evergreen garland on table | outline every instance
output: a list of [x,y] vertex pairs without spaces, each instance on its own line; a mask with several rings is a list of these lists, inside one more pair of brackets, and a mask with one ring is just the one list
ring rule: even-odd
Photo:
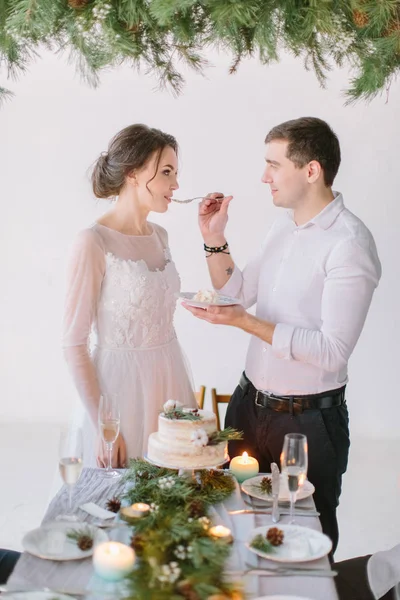
[[216,539],[209,535],[210,520],[207,512],[211,505],[222,501],[231,495],[235,488],[235,483],[230,474],[215,470],[198,471],[199,478],[195,480],[177,475],[177,471],[156,467],[140,459],[133,460],[126,478],[135,485],[128,491],[126,497],[130,503],[145,502],[151,506],[151,511],[148,516],[132,521],[134,528],[131,543],[138,557],[135,569],[131,577],[132,583],[132,599],[143,600],[181,600],[185,598],[192,600],[206,600],[217,594],[219,598],[240,598],[237,592],[232,591],[234,586],[224,581],[223,572],[231,547],[226,541]]
[[[307,69],[313,69],[322,85],[332,64],[350,63],[355,73],[347,93],[350,101],[360,98],[369,99],[390,86],[400,67],[400,0],[0,0],[0,62],[11,76],[25,70],[42,45],[54,51],[66,51],[77,64],[79,72],[93,85],[98,85],[101,69],[126,63],[157,75],[160,85],[169,87],[178,94],[185,83],[179,68],[183,62],[201,73],[206,65],[202,50],[208,47],[226,50],[232,54],[231,74],[236,72],[243,58],[257,56],[263,65],[278,60],[280,51],[285,50],[303,58]],[[7,90],[0,86],[0,98],[5,98]]]

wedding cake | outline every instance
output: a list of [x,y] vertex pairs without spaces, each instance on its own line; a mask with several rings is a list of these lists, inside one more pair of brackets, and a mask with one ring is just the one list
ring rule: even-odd
[[199,467],[216,466],[221,464],[226,460],[227,452],[227,441],[218,441],[217,422],[214,413],[196,409],[186,409],[177,401],[169,400],[164,406],[163,412],[158,417],[158,431],[149,435],[148,446],[148,459],[161,466],[193,469]]

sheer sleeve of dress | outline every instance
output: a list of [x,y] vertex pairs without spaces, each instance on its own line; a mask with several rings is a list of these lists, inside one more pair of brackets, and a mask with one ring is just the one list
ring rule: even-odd
[[94,365],[91,359],[89,351],[89,338],[93,324],[96,318],[97,306],[105,270],[105,252],[102,239],[94,229],[85,229],[78,235],[73,245],[67,273],[67,288],[63,327],[63,344],[64,355],[77,390],[94,423],[96,423],[100,390]]

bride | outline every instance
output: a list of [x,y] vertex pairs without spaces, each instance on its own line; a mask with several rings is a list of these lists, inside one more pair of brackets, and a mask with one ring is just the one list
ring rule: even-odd
[[[123,467],[129,459],[146,454],[148,435],[157,429],[158,415],[167,399],[176,399],[189,407],[195,407],[196,403],[173,324],[176,296],[180,289],[180,279],[170,254],[167,233],[162,227],[148,221],[149,212],[165,213],[168,209],[174,190],[178,189],[177,174],[177,143],[173,136],[137,123],[124,129],[111,140],[107,153],[103,153],[96,163],[92,175],[93,192],[97,198],[117,198],[108,212],[90,227],[80,232],[75,241],[70,259],[64,320],[63,345],[65,356],[76,387],[86,409],[84,424],[84,465],[88,466],[105,465],[106,458],[101,443],[96,443],[99,399],[101,394],[117,394],[121,418],[121,432],[113,448],[113,467]],[[96,344],[91,354],[88,349],[91,330],[95,333]]]

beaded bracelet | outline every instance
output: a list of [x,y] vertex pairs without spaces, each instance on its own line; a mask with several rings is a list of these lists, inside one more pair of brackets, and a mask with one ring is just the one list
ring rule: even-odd
[[228,247],[228,242],[226,242],[223,246],[215,247],[211,247],[204,244],[204,251],[210,253],[205,257],[208,258],[213,254],[220,253],[226,254],[230,254],[230,252],[226,251]]

